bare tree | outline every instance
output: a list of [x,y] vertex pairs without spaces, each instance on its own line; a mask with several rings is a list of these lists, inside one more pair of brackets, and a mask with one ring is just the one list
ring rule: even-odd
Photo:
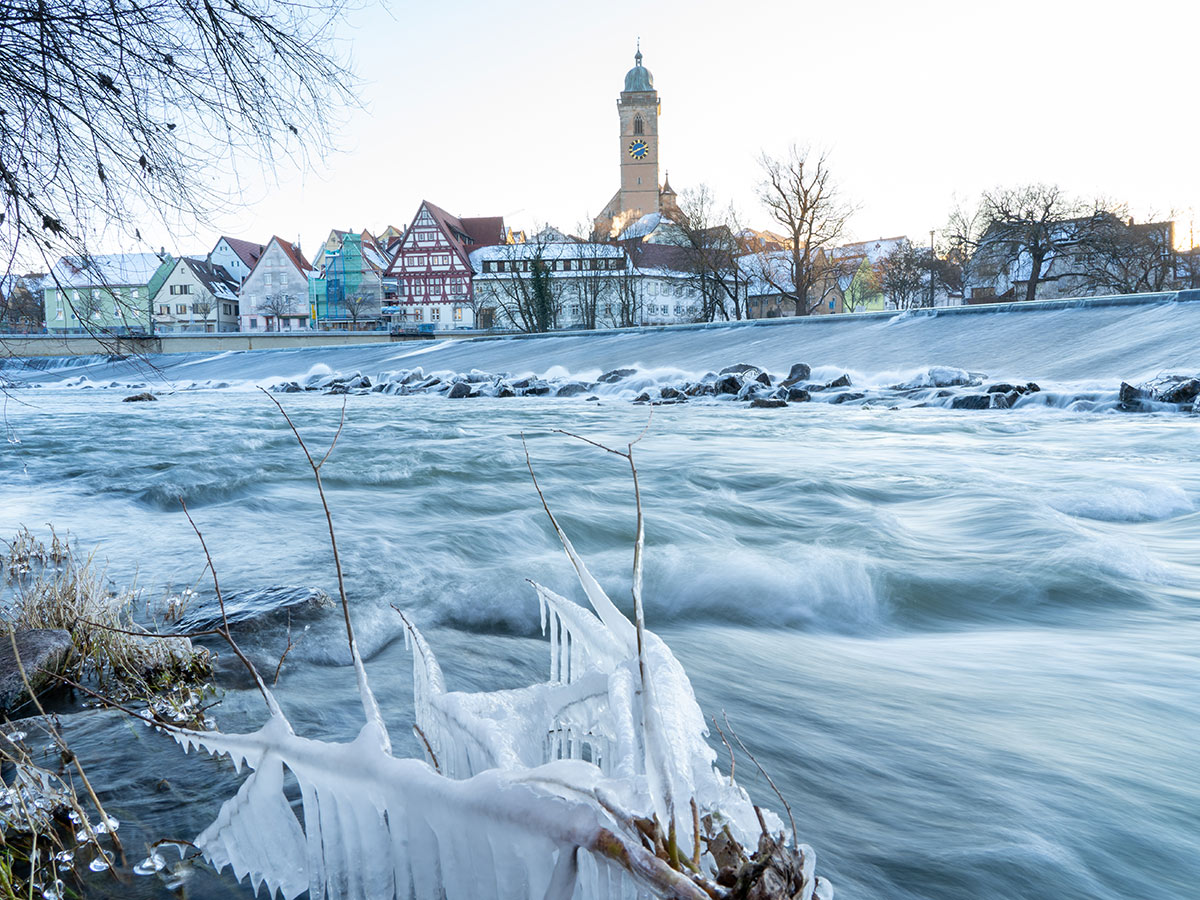
[[360,319],[373,313],[379,315],[380,301],[369,293],[357,292],[346,297],[343,304],[347,315],[351,321],[351,330],[358,330],[358,324]]
[[281,330],[281,318],[295,314],[295,300],[294,295],[279,293],[267,295],[259,306],[259,310],[268,317],[266,324],[267,331],[272,330],[270,326],[270,318],[275,318],[275,331]]
[[841,198],[830,172],[827,153],[814,156],[810,150],[793,145],[783,159],[776,159],[764,153],[759,160],[764,176],[759,188],[759,197],[776,225],[781,228],[788,242],[787,249],[779,254],[782,264],[760,265],[761,275],[774,291],[794,304],[797,315],[809,315],[816,311],[826,296],[813,295],[820,276],[820,253],[836,245],[853,210]]
[[1176,280],[1176,254],[1174,250],[1174,230],[1172,221],[1137,224],[1131,219],[1126,220],[1123,213],[1099,220],[1082,240],[1076,253],[1082,265],[1077,284],[1081,293],[1105,293],[1122,294],[1167,290]]
[[44,326],[43,292],[40,286],[43,274],[39,273],[34,275],[0,279],[0,331],[30,330]]
[[984,193],[975,212],[955,211],[948,232],[952,245],[960,255],[970,255],[974,279],[1008,276],[1014,281],[1025,280],[1025,301],[1035,300],[1038,286],[1055,259],[1067,260],[1089,233],[1107,214],[1099,203],[1089,205],[1068,196],[1056,185],[1035,184],[1012,188],[1004,188]]
[[553,253],[550,249],[552,242],[548,230],[543,229],[523,243],[503,246],[497,258],[490,261],[497,267],[494,275],[485,281],[493,289],[496,307],[513,327],[528,334],[546,332],[558,328],[562,310],[562,280],[555,277],[552,269]]
[[680,227],[688,242],[695,285],[701,297],[700,321],[734,318],[738,320],[749,317],[747,290],[749,275],[738,262],[742,250],[738,240],[739,227],[732,207],[720,213],[708,186],[701,184],[698,188],[684,191],[679,201]]
[[204,326],[205,331],[209,332],[209,324],[208,317],[216,310],[216,303],[215,299],[211,294],[205,295],[201,294],[197,299],[192,302],[191,307],[193,314],[200,316]]
[[615,270],[612,280],[612,292],[602,305],[598,317],[599,321],[608,327],[625,328],[638,327],[642,322],[643,305],[641,299],[640,278],[631,260],[626,258],[619,269]]
[[909,240],[904,240],[878,262],[879,285],[883,293],[898,309],[905,310],[929,305],[929,279],[931,275],[928,250],[914,246]]
[[0,11],[0,271],[43,263],[48,272],[60,254],[87,263],[97,236],[114,229],[140,243],[147,218],[164,222],[204,220],[237,194],[215,187],[224,181],[213,177],[214,168],[231,176],[242,162],[298,158],[307,149],[322,152],[328,145],[329,113],[353,99],[353,83],[332,51],[331,26],[341,16],[344,0],[239,0],[220,4],[195,0],[5,0]]

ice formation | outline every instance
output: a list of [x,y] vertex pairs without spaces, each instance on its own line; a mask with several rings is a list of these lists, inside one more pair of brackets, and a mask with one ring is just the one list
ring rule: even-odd
[[[419,900],[610,900],[649,897],[705,899],[732,895],[715,881],[717,847],[727,836],[751,849],[764,830],[782,831],[778,817],[756,810],[744,791],[717,770],[704,719],[683,668],[663,641],[642,626],[640,595],[641,512],[634,573],[635,623],[622,614],[591,574],[552,514],[550,518],[578,575],[592,610],[535,584],[550,645],[549,681],[525,688],[481,693],[447,691],[440,667],[422,634],[406,617],[406,635],[413,654],[416,732],[426,749],[426,760],[396,758],[352,636],[351,651],[366,721],[355,741],[323,742],[298,736],[264,685],[270,716],[263,728],[251,734],[179,731],[174,736],[187,750],[196,745],[254,771],[194,843],[213,865],[289,899],[308,891],[310,900],[379,900],[392,897]],[[829,900],[833,888],[813,873],[813,851],[800,845],[792,900]],[[285,769],[293,773],[301,792],[303,825],[285,796]],[[662,838],[673,835],[677,852],[665,853]]]

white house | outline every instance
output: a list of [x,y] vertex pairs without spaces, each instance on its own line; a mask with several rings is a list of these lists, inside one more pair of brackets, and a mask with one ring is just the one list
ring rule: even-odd
[[310,323],[309,294],[309,278],[313,268],[296,245],[274,235],[239,289],[239,314],[240,330],[252,332],[302,330],[308,328]]
[[238,311],[237,282],[224,267],[204,259],[182,257],[176,261],[152,298],[155,332],[230,332],[238,330]]

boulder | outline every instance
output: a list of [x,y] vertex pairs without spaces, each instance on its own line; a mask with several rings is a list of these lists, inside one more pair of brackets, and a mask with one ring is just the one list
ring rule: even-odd
[[39,693],[56,683],[53,676],[59,672],[73,649],[73,645],[69,633],[60,629],[26,629],[15,631],[15,642],[20,661],[19,667],[13,651],[13,641],[6,635],[0,639],[0,709],[6,712],[13,710],[29,699],[21,673],[23,668],[33,692]]
[[301,387],[297,382],[293,381],[282,386],[281,391],[285,393],[303,392]]
[[787,377],[784,382],[785,386],[790,386],[790,384],[809,379],[811,376],[811,367],[803,363],[797,363],[792,365]]
[[647,392],[643,392],[637,396],[633,402],[638,403],[643,403],[650,402],[651,400],[650,394]]
[[1179,382],[1163,390],[1158,398],[1163,402],[1177,404],[1192,402],[1200,392],[1200,379],[1192,378]]
[[717,392],[713,383],[698,382],[690,384],[684,388],[684,393],[689,397],[712,395]]
[[756,376],[754,380],[767,387],[770,387],[772,383],[769,374],[763,371]]
[[844,374],[836,379],[825,384],[823,389],[829,389],[845,387],[850,387],[852,384],[851,380],[848,374]]
[[660,393],[663,400],[682,400],[686,398],[684,392],[674,387],[668,386],[662,389]]
[[340,383],[334,383],[325,394],[329,395],[344,395],[349,393],[349,389],[346,384]]
[[787,387],[787,399],[792,402],[805,402],[811,400],[811,394],[806,390],[800,387],[794,386]]
[[525,388],[523,392],[524,396],[543,396],[549,394],[551,389],[551,385],[545,382],[537,381]]
[[452,385],[447,395],[448,399],[456,399],[470,397],[472,394],[471,386],[466,382],[459,382]]
[[713,387],[716,394],[738,394],[742,387],[741,379],[735,374],[727,374],[720,377]]
[[787,402],[781,399],[761,398],[756,398],[750,402],[750,408],[758,408],[769,409],[784,408],[788,406]]
[[125,397],[122,402],[136,402],[157,401],[158,398],[150,392],[143,392],[141,393]]
[[517,396],[516,392],[511,387],[506,385],[502,385],[496,395],[499,398],[509,398]]
[[757,373],[761,371],[760,367],[744,364],[738,364],[722,369],[717,375],[730,375],[728,374],[745,375],[748,373]]
[[569,383],[559,388],[554,395],[557,397],[571,397],[581,395],[589,392],[589,388],[586,385],[578,383]]
[[951,409],[962,409],[981,410],[990,408],[991,404],[991,395],[983,394],[973,394],[954,398],[951,405]]
[[997,383],[986,387],[986,393],[990,394],[999,393],[1006,394],[1020,389],[1009,383]]
[[636,373],[636,369],[624,368],[619,368],[605,373],[599,377],[598,382],[608,384],[614,383]]
[[[241,626],[243,630],[264,627],[273,627],[293,617],[315,616],[336,605],[326,592],[317,588],[288,586],[270,586],[263,588],[234,591],[224,595],[225,613],[230,626]],[[222,624],[221,609],[214,599],[187,608],[175,627],[179,632],[209,630]]]
[[1030,382],[1025,385],[1025,393],[1036,393],[1041,391],[1040,386],[1036,383]]
[[860,400],[865,398],[865,394],[858,392],[843,392],[835,396],[832,402],[835,404],[840,404]]

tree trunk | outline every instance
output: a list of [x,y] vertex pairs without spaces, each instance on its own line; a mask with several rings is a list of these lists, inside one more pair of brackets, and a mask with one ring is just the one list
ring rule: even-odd
[[1025,302],[1033,301],[1036,297],[1036,291],[1040,278],[1043,263],[1045,256],[1045,251],[1031,253],[1031,271],[1029,280],[1027,284]]

